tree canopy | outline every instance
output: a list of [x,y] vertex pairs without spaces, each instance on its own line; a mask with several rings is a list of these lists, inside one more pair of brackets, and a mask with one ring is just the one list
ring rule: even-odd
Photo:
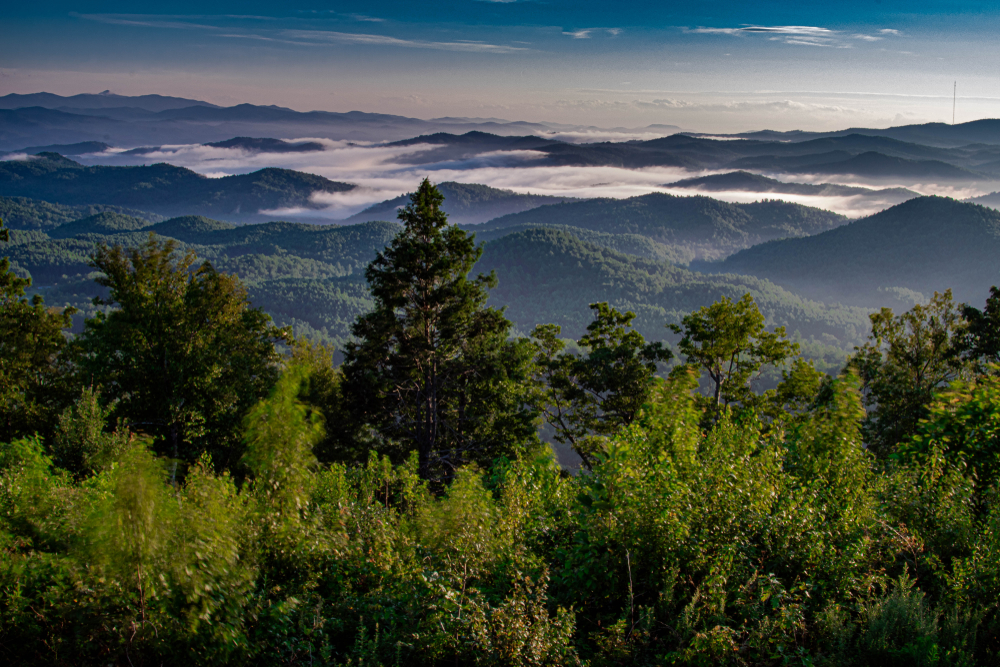
[[191,252],[180,254],[173,240],[161,240],[150,234],[144,245],[133,249],[103,246],[95,254],[91,264],[104,275],[96,281],[108,290],[108,296],[95,298],[96,304],[113,308],[86,321],[85,331],[73,342],[81,381],[99,388],[104,395],[115,398],[113,416],[124,419],[131,429],[153,435],[157,452],[191,463],[204,451],[211,453],[218,465],[230,467],[240,459],[240,424],[243,413],[266,394],[278,376],[276,344],[288,335],[270,324],[270,318],[249,304],[245,287],[233,276],[217,272],[207,261],[194,269],[196,258]]
[[535,440],[533,421],[537,413],[524,381],[530,372],[531,348],[526,341],[508,340],[511,324],[498,309],[487,307],[488,289],[497,283],[495,274],[468,276],[482,252],[472,236],[449,222],[441,208],[443,197],[426,178],[399,215],[404,228],[369,266],[365,273],[374,303],[372,311],[359,317],[351,330],[358,341],[347,344],[344,367],[345,385],[357,422],[373,426],[384,441],[382,447],[400,457],[410,450],[418,452],[420,473],[424,478],[451,476],[457,467],[471,460],[487,461],[503,453],[513,454]]

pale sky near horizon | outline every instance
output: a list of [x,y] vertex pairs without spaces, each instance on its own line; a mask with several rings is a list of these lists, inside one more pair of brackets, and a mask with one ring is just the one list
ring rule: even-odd
[[219,104],[275,104],[300,110],[369,111],[418,117],[465,116],[630,127],[659,123],[708,132],[778,129],[830,130],[854,126],[876,127],[952,119],[952,83],[958,80],[957,122],[1000,116],[1000,3],[955,0],[744,2],[728,0],[649,3],[565,0],[495,2],[450,0],[429,3],[352,1],[282,3],[248,0],[137,4],[133,2],[51,2],[0,8],[0,94],[45,91],[65,95],[106,90],[128,95],[155,93],[196,98]]

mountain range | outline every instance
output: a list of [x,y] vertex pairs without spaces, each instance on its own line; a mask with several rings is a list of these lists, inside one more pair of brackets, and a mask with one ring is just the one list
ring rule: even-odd
[[[575,198],[525,194],[517,193],[510,190],[494,188],[485,185],[450,182],[443,182],[436,185],[445,198],[442,208],[449,216],[450,222],[457,224],[478,224],[509,214],[516,213],[546,205],[577,201]],[[409,202],[409,194],[404,194],[372,206],[342,221],[348,224],[373,220],[396,220],[398,209]]]
[[354,189],[355,185],[332,181],[320,176],[285,169],[267,168],[252,173],[215,178],[208,178],[188,169],[163,163],[139,167],[86,166],[54,153],[42,153],[32,159],[0,161],[0,195],[10,197],[27,197],[53,203],[74,206],[99,204],[138,209],[166,216],[185,214],[207,215],[238,222],[263,221],[275,217],[260,212],[290,208],[321,209],[312,197],[317,193],[340,193]]
[[447,117],[426,120],[396,115],[356,111],[340,112],[318,111],[299,112],[285,107],[242,104],[229,107],[220,107],[202,101],[156,95],[121,96],[106,92],[63,97],[48,93],[0,95],[0,150],[12,151],[21,147],[96,141],[127,148],[141,146],[216,142],[239,136],[323,137],[328,139],[383,142],[406,139],[425,134],[479,130],[499,135],[550,134],[561,132],[584,132],[669,134],[681,128],[659,124],[641,128],[614,128],[606,130],[587,125],[544,122],[509,121],[504,119]]
[[772,239],[813,234],[845,224],[850,219],[829,211],[775,200],[741,204],[729,203],[703,196],[680,197],[659,192],[625,199],[598,199],[543,206],[526,211],[500,217],[471,229],[478,232],[499,230],[510,227],[540,225],[560,225],[603,233],[639,235],[671,248],[674,262],[686,264],[697,259],[720,259],[738,250]]

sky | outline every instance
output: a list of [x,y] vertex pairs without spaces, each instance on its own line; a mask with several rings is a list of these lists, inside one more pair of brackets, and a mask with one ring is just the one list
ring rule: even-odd
[[218,104],[274,104],[299,110],[368,111],[427,118],[458,116],[636,128],[654,124],[675,125],[690,131],[723,133],[762,129],[827,130],[952,120],[953,86],[957,81],[956,122],[1000,115],[1000,3],[971,0],[854,0],[627,2],[568,0],[490,2],[481,0],[274,2],[256,0],[183,2],[97,2],[56,0],[42,3],[5,3],[0,12],[0,94],[45,91],[65,95],[106,90],[125,95],[156,93],[194,98]]

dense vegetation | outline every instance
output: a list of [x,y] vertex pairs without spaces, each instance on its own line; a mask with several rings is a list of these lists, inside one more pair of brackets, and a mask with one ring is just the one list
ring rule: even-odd
[[315,193],[332,193],[350,190],[354,185],[331,181],[320,176],[283,169],[270,168],[251,173],[217,178],[208,178],[185,168],[162,163],[139,167],[84,166],[55,153],[42,153],[24,160],[0,161],[0,195],[11,197],[28,197],[70,206],[103,205],[138,208],[166,216],[196,214],[242,222],[261,221],[260,211],[295,207],[306,208],[320,207],[310,198]]
[[68,222],[99,213],[109,211],[142,218],[151,223],[163,221],[163,216],[119,207],[102,205],[68,206],[22,197],[0,197],[0,219],[4,220],[9,228],[28,230],[48,230]]
[[[698,308],[677,322],[679,363],[668,373],[669,352],[635,331],[636,314],[595,302],[584,334],[568,350],[557,325],[538,327],[532,339],[509,337],[511,322],[485,302],[495,276],[468,274],[482,250],[440,213],[440,195],[425,181],[401,216],[404,227],[366,271],[374,307],[356,323],[344,370],[333,367],[330,350],[288,337],[251,306],[240,282],[153,236],[131,250],[102,246],[90,260],[105,290],[106,313],[89,320],[83,336],[62,338],[67,316],[23,295],[28,283],[0,264],[0,654],[9,664],[658,665],[987,665],[1000,663],[998,448],[1000,290],[993,290],[983,309],[955,304],[947,293],[901,316],[885,309],[872,317],[872,334],[842,374],[830,378],[803,360],[782,329],[770,329],[749,294]],[[535,419],[543,419],[584,458],[584,471],[573,477],[562,472],[538,438]],[[768,366],[785,369],[779,386],[764,392],[756,381]],[[555,229],[538,233],[564,244],[583,243]]]

